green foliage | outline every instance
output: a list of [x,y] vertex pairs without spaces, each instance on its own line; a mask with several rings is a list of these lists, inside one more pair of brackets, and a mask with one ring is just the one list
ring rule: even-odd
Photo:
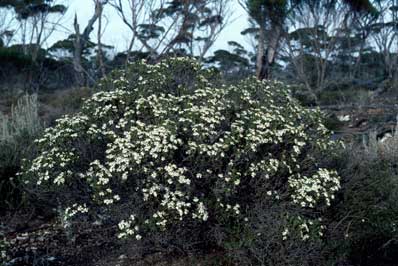
[[25,20],[33,16],[37,16],[38,14],[51,13],[63,13],[66,11],[66,7],[64,5],[54,4],[55,0],[20,0],[16,1],[12,0],[4,0],[0,3],[0,7],[13,8],[17,14],[19,20]]
[[16,105],[12,107],[11,115],[5,115],[0,112],[0,198],[0,207],[14,207],[20,199],[20,188],[16,175],[20,168],[22,158],[29,157],[32,151],[32,145],[34,140],[42,130],[43,126],[38,114],[37,95],[27,95],[19,99]]
[[221,49],[215,51],[213,56],[209,57],[206,61],[206,63],[213,65],[221,72],[224,78],[228,82],[236,82],[243,79],[252,74],[254,68],[250,61],[250,57],[254,55],[245,50],[243,46],[236,42],[230,41],[228,43],[232,51],[223,50]]
[[[344,0],[344,2],[345,2],[352,7],[354,11],[359,12],[367,12],[371,14],[376,15],[378,14],[378,12],[372,2],[373,1],[365,0]],[[377,2],[376,0],[375,2]]]
[[[253,18],[257,23],[261,25],[265,23],[268,19],[273,23],[277,23],[284,24],[285,20],[289,15],[294,13],[296,8],[304,3],[308,3],[309,5],[314,7],[318,5],[332,5],[337,4],[338,1],[324,1],[302,0],[246,0],[246,7],[251,18]],[[359,12],[368,12],[373,14],[377,14],[377,10],[375,8],[369,0],[344,0],[344,2],[350,6],[354,11]]]
[[8,73],[9,69],[15,66],[19,71],[29,68],[35,72],[43,71],[44,70],[38,66],[44,67],[48,70],[53,70],[59,68],[64,65],[60,62],[54,59],[47,57],[47,52],[43,49],[39,49],[38,53],[38,57],[35,62],[32,60],[31,56],[24,53],[24,48],[29,52],[35,50],[35,45],[29,45],[25,46],[25,48],[21,45],[14,45],[9,47],[0,47],[0,67],[4,73]]
[[[60,49],[60,50],[64,50],[72,54],[73,56],[74,47],[74,43],[76,39],[76,38],[75,34],[70,34],[67,39],[56,41],[48,50],[48,51],[53,52],[55,52]],[[88,40],[86,44],[83,48],[82,54],[86,56],[90,55],[90,49],[92,49],[96,47],[96,43],[92,42],[93,41]],[[111,47],[106,45],[105,45],[105,47]]]
[[0,47],[0,58],[1,62],[10,62],[14,63],[17,67],[23,67],[30,66],[32,63],[31,57],[25,55],[18,50],[13,48]]
[[155,23],[151,24],[140,24],[138,28],[139,37],[145,40],[159,37],[165,30],[162,25],[164,20],[170,18],[175,19],[182,18],[182,24],[177,35],[171,41],[170,45],[178,45],[176,48],[181,45],[191,46],[195,40],[198,44],[212,37],[209,33],[215,30],[222,25],[224,19],[219,12],[221,8],[225,8],[226,4],[222,4],[222,1],[205,1],[207,0],[183,1],[173,0],[168,2],[152,12],[152,16]]
[[142,24],[138,25],[138,37],[144,40],[155,39],[160,37],[162,33],[164,33],[165,30],[164,27],[159,26],[152,24]]
[[[69,226],[80,218],[99,219],[103,222],[119,225],[119,238],[131,238],[144,241],[153,240],[155,244],[193,246],[197,243],[222,246],[232,252],[239,247],[256,255],[248,260],[267,262],[277,260],[269,246],[284,246],[287,255],[291,252],[290,245],[294,242],[304,243],[294,248],[302,248],[320,241],[324,229],[321,218],[339,188],[339,177],[321,158],[332,153],[336,145],[330,138],[330,132],[323,126],[321,112],[303,108],[292,99],[284,84],[276,82],[261,82],[251,78],[230,86],[220,85],[215,74],[189,59],[178,58],[163,61],[155,65],[139,62],[131,65],[127,71],[117,71],[99,84],[103,91],[95,94],[85,102],[79,113],[59,119],[54,127],[47,129],[42,137],[36,141],[39,151],[38,156],[24,166],[23,177],[28,186],[36,187],[53,202],[59,202],[64,224]],[[262,243],[266,251],[258,260],[260,248],[252,243]]]
[[279,21],[279,22],[283,21],[286,17],[290,4],[294,5],[300,2],[295,0],[291,1],[283,0],[270,0],[272,1],[264,0],[247,0],[246,3],[249,14],[259,25],[264,24],[266,19],[270,19],[270,20],[275,22]]

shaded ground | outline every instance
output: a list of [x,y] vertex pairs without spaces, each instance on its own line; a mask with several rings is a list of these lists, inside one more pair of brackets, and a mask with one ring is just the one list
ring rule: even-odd
[[105,256],[109,256],[109,251],[114,250],[118,248],[117,244],[112,240],[114,234],[115,228],[109,228],[92,225],[90,227],[86,226],[78,229],[78,232],[74,232],[74,237],[68,236],[68,231],[64,229],[58,221],[52,218],[38,216],[34,217],[30,214],[26,213],[19,213],[11,215],[5,215],[0,223],[0,235],[4,236],[3,245],[7,251],[6,258],[2,258],[5,266],[36,265],[52,265],[56,266],[67,265],[97,265],[96,262]]
[[3,216],[0,220],[0,250],[6,250],[7,255],[0,260],[0,266],[26,266],[30,265],[39,266],[92,266],[170,266],[201,265],[205,266],[216,265],[229,265],[224,262],[221,252],[211,251],[208,254],[167,254],[164,252],[155,252],[143,255],[135,251],[133,247],[129,249],[120,245],[116,238],[116,228],[97,225],[83,225],[74,232],[69,237],[68,233],[57,220],[53,218],[37,216],[27,213],[18,213]]

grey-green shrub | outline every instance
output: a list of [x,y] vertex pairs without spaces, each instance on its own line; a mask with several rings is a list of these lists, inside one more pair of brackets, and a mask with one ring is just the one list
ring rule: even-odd
[[43,127],[39,117],[38,110],[37,94],[33,94],[31,95],[24,95],[18,100],[16,105],[12,106],[10,115],[7,115],[0,113],[0,122],[1,126],[0,131],[0,138],[1,142],[14,142],[18,141],[19,136],[22,136],[26,134],[32,136],[36,135],[41,131]]
[[21,161],[24,157],[28,157],[31,152],[33,141],[44,128],[38,113],[38,109],[37,94],[23,96],[17,101],[16,105],[12,106],[10,114],[7,115],[0,112],[0,207],[13,207],[20,199],[20,189],[18,181],[15,177],[16,173],[20,170]]

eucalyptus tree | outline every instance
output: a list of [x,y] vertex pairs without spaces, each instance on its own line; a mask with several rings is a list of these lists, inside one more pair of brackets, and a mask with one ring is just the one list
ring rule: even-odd
[[380,54],[384,72],[384,78],[395,81],[398,79],[398,71],[396,70],[398,66],[398,0],[386,0],[384,1],[378,1],[377,6],[381,11],[377,21],[371,25],[371,37],[373,42],[375,46],[376,51]]
[[199,60],[203,60],[228,21],[229,13],[229,2],[232,0],[174,0],[170,1],[160,0],[111,0],[111,5],[116,9],[125,25],[131,30],[131,37],[127,54],[131,54],[133,50],[141,52],[148,53],[150,58],[155,61],[167,55],[180,55],[197,57]]
[[244,46],[237,42],[233,41],[228,42],[229,49],[219,49],[215,51],[213,55],[208,57],[205,62],[217,68],[221,73],[223,77],[226,82],[235,82],[247,77],[247,76],[252,75],[254,69],[253,60],[254,54],[246,49]]
[[[258,41],[257,49],[256,72],[257,79],[268,79],[271,75],[271,69],[275,62],[281,40],[288,30],[288,26],[289,20],[293,19],[299,7],[304,4],[310,2],[323,2],[316,0],[247,0],[241,1],[241,5],[245,8],[249,15],[251,20],[255,22],[257,28],[252,32],[256,33]],[[351,9],[353,13],[363,11],[373,12],[374,8],[370,0],[345,0],[341,2],[348,5]],[[336,2],[339,0],[334,0],[331,2]]]
[[32,62],[36,62],[37,57],[41,47],[55,31],[58,26],[63,14],[66,12],[67,7],[56,0],[2,0],[0,3],[0,8],[7,8],[13,10],[16,18],[19,23],[19,31],[25,54],[29,54],[32,58]]
[[379,12],[368,10],[372,12],[354,12],[351,6],[347,5],[345,1],[325,0],[320,1],[308,1],[302,2],[289,22],[289,31],[285,34],[280,52],[286,60],[286,64],[290,64],[293,70],[291,74],[294,81],[301,82],[315,99],[318,93],[336,81],[349,83],[355,81],[355,76],[359,76],[358,69],[360,65],[361,57],[362,53],[368,49],[370,45],[367,41],[370,31],[370,26],[377,18]]

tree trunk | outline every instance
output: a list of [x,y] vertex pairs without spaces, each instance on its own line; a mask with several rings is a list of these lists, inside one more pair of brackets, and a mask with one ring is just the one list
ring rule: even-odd
[[75,35],[76,35],[74,43],[74,57],[73,62],[75,73],[76,83],[81,86],[84,85],[86,76],[84,69],[82,65],[82,56],[83,50],[86,46],[89,40],[89,34],[93,31],[94,27],[93,26],[96,21],[102,13],[103,6],[109,1],[101,1],[95,0],[95,10],[93,15],[88,22],[82,34],[80,32],[79,25],[77,21],[77,15],[75,15],[74,25],[75,31]]
[[263,73],[265,79],[270,79],[271,77],[271,70],[274,65],[281,36],[282,32],[282,28],[280,25],[276,25],[270,30],[269,42],[267,50],[266,62],[264,71],[264,75]]
[[271,69],[275,62],[276,57],[280,39],[282,34],[282,27],[279,25],[273,25],[270,31],[268,38],[268,46],[265,52],[265,27],[261,26],[260,25],[258,44],[257,60],[256,69],[256,73],[257,79],[261,80],[266,79],[271,79]]
[[106,74],[106,70],[104,60],[104,54],[103,52],[101,39],[102,35],[102,16],[103,8],[101,8],[98,20],[98,29],[97,36],[98,56],[98,60],[100,71],[100,76],[101,78],[105,76]]
[[265,68],[265,27],[264,25],[260,25],[258,42],[256,64],[256,75],[257,79],[262,80],[265,78],[264,72]]
[[81,61],[83,47],[82,49],[82,43],[80,34],[79,25],[77,21],[77,17],[75,14],[74,26],[75,30],[74,51],[73,63],[75,74],[75,79],[76,85],[81,86],[85,85],[84,84],[84,72]]

